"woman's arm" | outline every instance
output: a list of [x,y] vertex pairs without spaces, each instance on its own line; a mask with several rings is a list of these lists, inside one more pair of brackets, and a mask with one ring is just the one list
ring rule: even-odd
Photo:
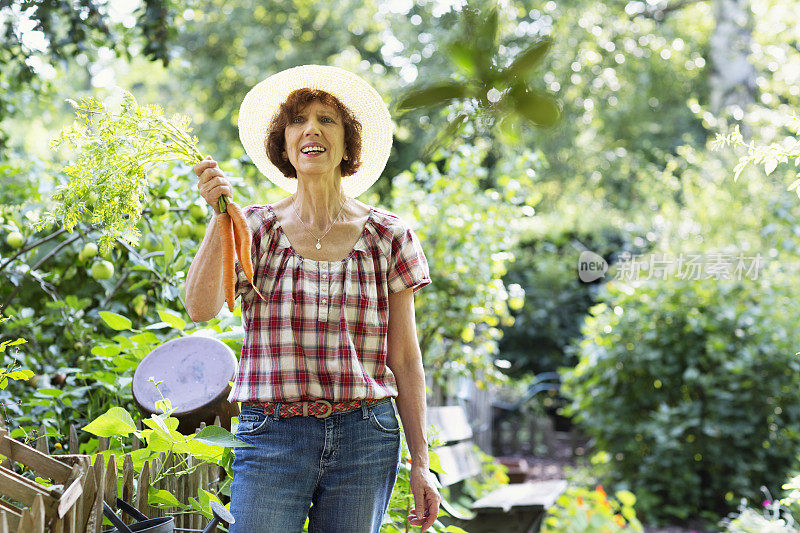
[[215,214],[210,223],[203,240],[188,270],[186,282],[186,305],[189,316],[196,322],[209,320],[218,314],[225,300],[222,278],[222,254],[220,234],[217,218],[220,213],[218,203],[219,197],[224,194],[230,198],[232,194],[232,187],[212,157],[208,156],[192,168],[198,176],[198,189],[201,195],[212,208]]
[[217,315],[225,302],[224,287],[222,281],[222,254],[219,227],[217,221],[218,215],[215,214],[210,223],[203,240],[188,270],[186,282],[186,302],[187,312],[193,321],[198,322],[209,320]]
[[415,509],[408,519],[413,525],[421,525],[423,532],[437,520],[441,498],[434,484],[433,475],[429,470],[428,447],[425,430],[426,414],[426,400],[425,379],[421,353],[416,333],[414,306],[413,289],[409,288],[389,295],[388,344],[387,365],[392,371],[397,382],[398,394],[396,401],[411,456],[411,488],[415,502]]

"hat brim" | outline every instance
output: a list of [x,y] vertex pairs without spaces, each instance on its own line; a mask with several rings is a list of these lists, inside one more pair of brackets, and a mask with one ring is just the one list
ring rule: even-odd
[[287,177],[270,161],[266,151],[265,142],[270,125],[280,106],[293,91],[303,88],[317,89],[330,93],[351,111],[362,127],[361,165],[356,173],[342,178],[342,188],[345,194],[354,198],[364,192],[379,178],[385,167],[391,149],[394,127],[387,106],[374,88],[359,76],[338,67],[318,65],[304,65],[284,70],[265,79],[252,88],[246,95],[240,107],[238,118],[239,136],[246,152],[256,166],[270,181],[290,193],[295,193],[298,180]]

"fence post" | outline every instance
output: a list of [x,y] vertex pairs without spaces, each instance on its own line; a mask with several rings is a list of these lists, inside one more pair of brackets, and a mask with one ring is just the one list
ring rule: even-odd
[[[123,481],[122,486],[122,499],[131,505],[135,505],[135,492],[134,481],[135,471],[133,467],[132,459],[129,454],[125,454],[123,460],[123,468],[122,477]],[[123,520],[128,524],[133,523],[133,518],[124,514]]]
[[150,484],[150,461],[145,461],[142,467],[142,469],[139,475],[136,489],[135,504],[136,508],[143,514],[151,518],[148,507],[148,491]]
[[71,454],[79,454],[79,443],[78,439],[77,432],[75,425],[70,425],[69,436],[69,450]]
[[41,452],[45,454],[49,454],[49,445],[48,438],[46,434],[47,431],[45,426],[42,424],[39,430],[39,436],[36,441],[36,449]]
[[[134,434],[132,437],[132,451],[135,451],[141,448],[141,441]],[[135,423],[135,424],[138,431],[142,431],[142,424],[141,419],[137,419]]]
[[118,474],[116,458],[114,454],[110,454],[106,469],[104,483],[104,497],[106,502],[116,511],[117,505],[116,500],[119,494],[118,491]]
[[[105,477],[105,458],[101,455],[96,456],[92,474],[93,474],[96,486],[96,491],[93,508],[95,512],[87,525],[87,533],[101,533],[102,528],[103,508],[103,503],[105,499],[106,488]],[[92,530],[88,527],[93,524]]]

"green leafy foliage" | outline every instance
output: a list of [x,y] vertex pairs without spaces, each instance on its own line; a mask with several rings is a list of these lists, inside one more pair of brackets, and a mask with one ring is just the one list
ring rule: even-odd
[[[5,367],[0,367],[0,390],[6,389],[10,381],[24,381],[29,379],[34,376],[33,372],[27,369],[22,368],[15,360],[11,364]],[[18,346],[27,342],[25,339],[19,338],[20,339],[10,340],[0,342],[0,354],[5,352],[8,347]],[[0,323],[6,322],[8,317],[0,318]]]
[[415,225],[414,230],[421,239],[434,283],[417,293],[419,341],[426,367],[436,381],[449,387],[456,376],[476,376],[486,371],[484,379],[497,383],[505,379],[494,366],[497,344],[501,336],[499,326],[502,322],[509,326],[508,292],[502,281],[508,263],[514,260],[515,223],[526,216],[523,204],[530,193],[527,181],[512,170],[515,165],[525,165],[521,158],[512,159],[497,179],[514,184],[502,194],[496,190],[480,190],[480,178],[486,172],[479,165],[486,153],[485,149],[464,146],[459,152],[441,154],[442,170],[435,164],[423,165],[419,163],[394,179],[393,211],[408,221],[425,221]]
[[[759,145],[755,141],[745,142],[738,125],[735,125],[730,133],[725,135],[718,132],[715,139],[711,144],[711,148],[717,150],[727,146],[733,146],[737,148],[743,147],[747,149],[747,154],[740,157],[734,169],[734,180],[738,179],[743,170],[749,165],[763,165],[765,174],[769,176],[775,171],[779,164],[787,163],[790,159],[794,159],[795,168],[800,165],[800,119],[793,110],[791,116],[783,117],[778,125],[794,131],[794,141],[791,147],[787,148],[785,140],[783,143],[777,141],[764,145]],[[796,192],[800,198],[800,172],[796,172],[787,190]]]
[[800,368],[790,334],[798,317],[788,300],[789,284],[770,281],[734,281],[651,280],[635,284],[611,283],[586,324],[577,367],[564,371],[564,391],[573,401],[565,410],[596,440],[597,458],[605,465],[608,482],[630,488],[639,497],[640,511],[648,520],[697,516],[719,516],[730,509],[730,492],[752,497],[754,486],[779,484],[787,470],[797,465],[796,449],[800,441]]
[[[176,457],[176,466],[167,469],[163,466],[151,479],[152,485],[167,477],[186,475],[202,464],[215,464],[224,468],[229,479],[221,485],[220,491],[228,495],[233,455],[231,448],[251,445],[240,440],[224,428],[217,426],[209,426],[192,435],[183,435],[177,431],[179,420],[164,413],[141,421],[148,429],[138,430],[129,411],[119,407],[112,407],[109,411],[92,421],[83,429],[97,436],[114,437],[115,447],[95,455],[102,455],[106,461],[114,454],[119,454],[118,461],[124,460],[125,453],[130,455],[136,472],[141,472],[145,462],[154,458],[159,454]],[[153,506],[174,507],[197,510],[208,518],[212,517],[209,501],[213,500],[221,503],[218,496],[203,489],[198,488],[198,498],[187,496],[187,502],[182,502],[166,490],[157,490],[151,485],[148,491],[148,503]],[[129,438],[133,434],[145,443],[144,447],[133,452]],[[188,456],[198,459],[197,465],[189,467]],[[122,483],[123,469],[118,467],[118,484]]]
[[62,168],[69,180],[54,192],[53,199],[59,203],[54,210],[42,217],[40,228],[59,219],[70,232],[80,220],[88,219],[102,230],[101,249],[106,254],[118,236],[133,245],[137,245],[140,234],[137,224],[147,199],[149,170],[166,162],[178,160],[192,165],[203,159],[196,147],[198,140],[190,135],[189,119],[178,114],[168,121],[158,105],[139,106],[134,96],[124,90],[119,114],[110,111],[103,102],[91,97],[81,98],[79,102],[68,100],[76,110],[76,121],[62,130],[58,137],[51,142],[52,149],[64,145],[78,151],[75,162]]
[[522,299],[517,308],[511,311],[514,321],[512,326],[504,326],[499,348],[502,357],[512,363],[506,373],[517,378],[522,374],[554,371],[563,366],[574,366],[579,361],[571,349],[572,343],[582,335],[580,329],[604,279],[585,284],[577,275],[577,266],[581,252],[588,250],[600,255],[612,266],[623,253],[636,254],[644,253],[652,243],[636,237],[643,232],[642,225],[625,220],[621,215],[597,209],[582,209],[569,212],[539,214],[531,219],[521,234],[518,248],[515,252],[515,261],[509,265],[507,274],[502,278],[505,284]]
[[[487,6],[481,9],[471,4],[463,7],[457,14],[458,22],[456,36],[442,46],[451,64],[451,79],[425,79],[402,93],[395,105],[399,111],[434,109],[448,104],[454,100],[460,100],[472,110],[461,117],[475,120],[476,129],[486,129],[496,134],[518,139],[519,117],[535,127],[551,127],[561,119],[561,107],[553,96],[542,90],[529,88],[528,81],[552,46],[552,38],[544,38],[520,50],[507,67],[499,67],[509,61],[501,55],[500,11],[497,6]],[[446,133],[435,138],[425,149],[426,158],[455,137],[461,126],[460,120],[443,129]],[[496,133],[492,128],[500,128]]]
[[586,533],[603,532],[612,533],[633,531],[642,532],[643,528],[636,516],[634,508],[636,501],[635,495],[629,491],[622,490],[617,492],[614,497],[609,498],[602,486],[598,485],[594,490],[581,487],[569,487],[566,492],[559,497],[555,505],[548,510],[543,522],[542,533]]

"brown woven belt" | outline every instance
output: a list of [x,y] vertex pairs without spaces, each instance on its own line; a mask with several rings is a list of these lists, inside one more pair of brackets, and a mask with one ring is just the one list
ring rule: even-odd
[[[371,405],[389,400],[390,396],[385,398],[377,399],[360,400],[360,399],[337,402],[330,402],[324,399],[320,399],[313,401],[302,401],[286,403],[280,403],[280,417],[283,418],[301,415],[302,416],[314,416],[318,418],[325,418],[334,413],[359,408],[363,402],[364,405]],[[274,413],[276,402],[269,402],[247,401],[242,405],[263,409],[264,413],[269,415]]]

